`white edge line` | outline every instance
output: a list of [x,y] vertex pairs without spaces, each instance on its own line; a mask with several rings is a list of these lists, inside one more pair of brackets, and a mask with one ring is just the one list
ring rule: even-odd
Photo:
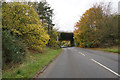
[[104,68],[108,70],[114,74],[120,77],[120,75],[116,72],[107,67],[93,59],[90,59],[93,61],[98,64]]

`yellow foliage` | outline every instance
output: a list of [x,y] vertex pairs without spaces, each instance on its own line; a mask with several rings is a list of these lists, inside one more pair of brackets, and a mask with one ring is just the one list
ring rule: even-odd
[[49,38],[50,40],[49,36],[42,25],[38,15],[35,11],[34,8],[29,6],[30,5],[20,3],[18,2],[15,2],[11,3],[3,3],[2,8],[3,6],[2,12],[3,12],[2,16],[3,28],[6,27],[8,31],[9,30],[11,31],[15,34],[16,34],[22,38],[28,46],[30,48],[38,50],[41,50],[43,46],[46,46],[46,43],[47,45]]
[[102,16],[103,12],[101,8],[99,7],[93,7],[91,8],[84,13],[78,22],[77,22],[75,27],[77,28],[74,32],[74,36],[75,36],[77,40],[76,40],[78,44],[79,42],[80,47],[85,47],[86,46],[85,41],[87,43],[92,42],[95,38],[95,34],[98,28],[99,28],[98,24],[102,21]]

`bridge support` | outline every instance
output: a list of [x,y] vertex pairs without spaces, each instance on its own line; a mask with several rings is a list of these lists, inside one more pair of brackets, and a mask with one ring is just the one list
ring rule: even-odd
[[74,44],[74,40],[71,40],[70,42],[71,46],[72,46],[76,45]]

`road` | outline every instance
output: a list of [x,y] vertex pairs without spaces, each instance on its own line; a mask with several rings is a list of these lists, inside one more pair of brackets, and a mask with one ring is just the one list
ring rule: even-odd
[[118,54],[114,53],[100,51],[87,49],[81,48],[71,47],[67,47],[69,48],[63,48],[63,50],[61,54],[51,63],[43,73],[39,75],[39,78],[118,78],[118,76],[120,76],[118,72]]

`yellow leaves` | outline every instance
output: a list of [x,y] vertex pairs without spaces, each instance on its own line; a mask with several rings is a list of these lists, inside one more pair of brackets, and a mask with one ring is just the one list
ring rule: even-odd
[[15,34],[22,35],[18,30],[14,29],[13,31]]
[[100,22],[103,22],[102,18],[102,14],[103,12],[102,8],[98,7],[93,7],[88,10],[86,10],[86,11],[82,16],[78,22],[76,23],[75,27],[74,36],[75,36],[77,40],[76,40],[80,47],[85,47],[85,43],[82,41],[89,42],[90,42],[95,39],[95,35],[97,34],[94,34],[98,31],[98,27],[101,27],[99,26],[98,26]]
[[[24,38],[31,48],[35,49],[36,50],[41,50],[43,46],[46,46],[47,42],[48,44],[49,36],[42,25],[41,27],[41,24],[27,24],[26,28],[24,29],[24,33],[27,37]],[[25,32],[26,32],[26,33],[25,34]]]
[[33,7],[29,7],[29,5],[16,2],[14,3],[3,3],[3,10],[2,8],[3,13],[2,15],[3,27],[6,26],[7,26],[8,29],[13,30],[11,31],[15,34],[18,34],[20,37],[22,34],[22,38],[29,47],[30,48],[38,50],[41,50],[43,46],[47,46],[45,45],[49,42],[47,41],[51,38],[49,36],[42,25],[42,24],[37,13],[35,11]]

